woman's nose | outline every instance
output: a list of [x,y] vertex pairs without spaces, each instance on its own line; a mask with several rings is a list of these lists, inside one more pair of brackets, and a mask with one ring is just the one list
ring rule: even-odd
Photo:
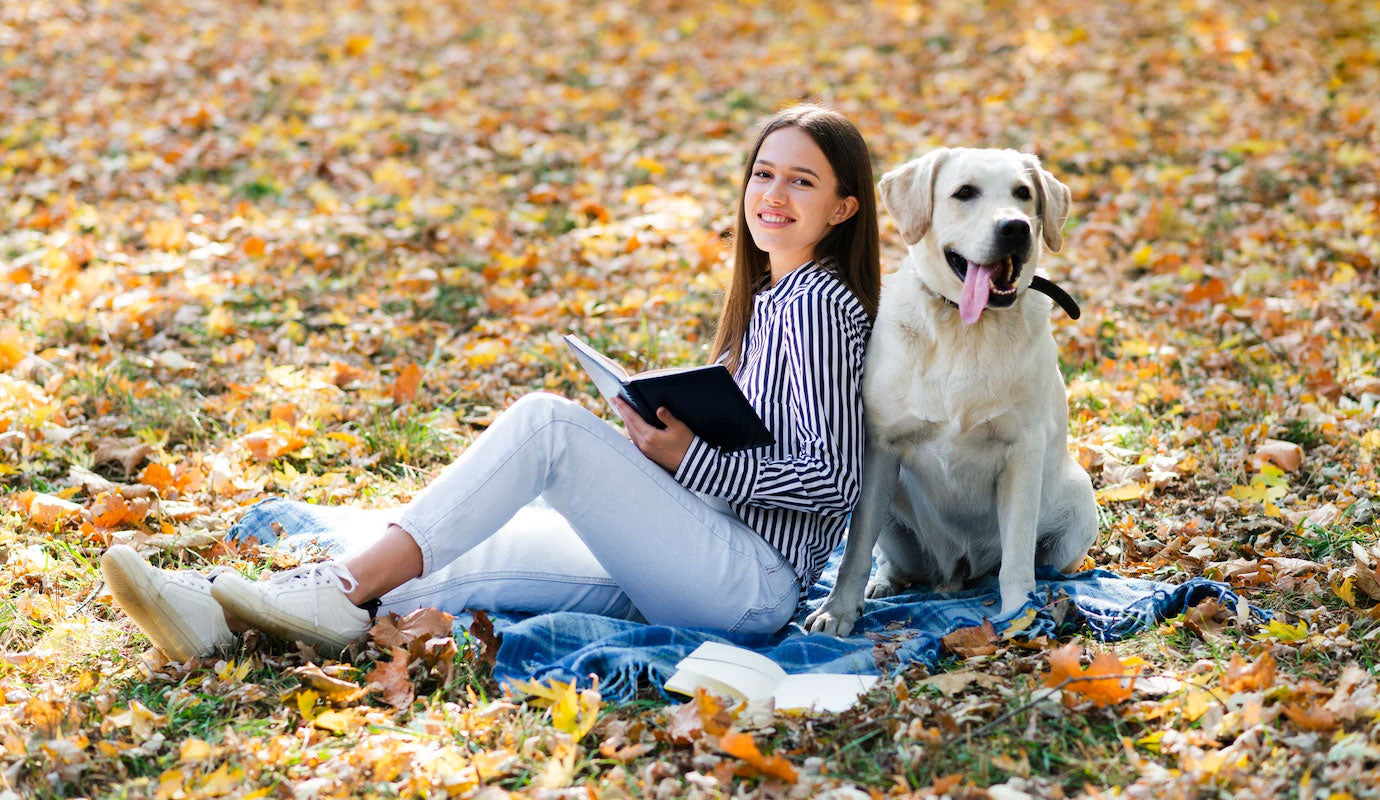
[[779,205],[783,203],[785,199],[785,194],[783,185],[773,180],[766,188],[763,193],[763,200],[774,205]]

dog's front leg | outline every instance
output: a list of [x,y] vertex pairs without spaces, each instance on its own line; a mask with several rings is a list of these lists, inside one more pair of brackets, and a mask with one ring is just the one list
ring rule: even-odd
[[1011,445],[1007,462],[997,479],[998,512],[1001,540],[1001,564],[999,574],[1002,614],[1014,612],[1023,606],[1036,585],[1034,572],[1043,474],[1043,453],[1041,447],[1030,436]]
[[851,520],[844,553],[835,586],[820,608],[809,615],[805,622],[806,631],[848,636],[862,612],[864,592],[870,573],[874,546],[882,529],[888,524],[892,501],[899,482],[899,458],[886,447],[874,445],[875,436],[869,436],[864,457],[860,498]]

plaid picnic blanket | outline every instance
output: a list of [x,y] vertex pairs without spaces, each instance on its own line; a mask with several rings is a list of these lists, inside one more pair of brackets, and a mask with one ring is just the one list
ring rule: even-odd
[[[810,672],[888,674],[918,660],[936,668],[941,657],[941,639],[950,632],[990,620],[998,632],[1024,624],[1020,637],[1059,636],[1081,631],[1103,642],[1120,640],[1175,616],[1211,597],[1232,609],[1243,601],[1224,584],[1198,577],[1177,585],[1124,577],[1099,569],[1068,575],[1043,567],[1037,574],[1037,587],[1026,606],[1013,614],[999,615],[999,592],[995,582],[963,591],[943,594],[915,591],[868,602],[853,636],[845,638],[805,633],[801,625],[806,613],[820,605],[832,587],[842,553],[842,545],[832,555],[821,580],[809,592],[806,610],[784,630],[770,635],[747,635],[653,625],[573,612],[550,613],[526,617],[491,615],[502,641],[493,671],[498,681],[554,679],[586,683],[595,675],[604,698],[630,700],[641,683],[660,690],[678,662],[705,641],[723,642],[751,649],[770,657],[789,673]],[[359,544],[359,532],[369,530],[368,520],[389,512],[319,506],[272,497],[251,507],[228,534],[233,540],[253,536],[263,544],[322,554],[340,554]],[[457,618],[457,637],[468,627],[469,619]],[[1265,613],[1251,606],[1250,613],[1263,618]]]

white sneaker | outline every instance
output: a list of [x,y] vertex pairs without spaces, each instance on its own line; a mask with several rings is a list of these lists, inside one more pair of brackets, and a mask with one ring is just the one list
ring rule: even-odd
[[369,627],[370,613],[350,602],[346,594],[359,584],[340,562],[328,561],[311,564],[277,574],[265,581],[250,581],[235,575],[220,576],[211,587],[211,594],[226,612],[255,628],[290,641],[302,641],[336,654],[364,634]]
[[[107,550],[101,558],[102,571],[117,605],[131,618],[159,650],[171,659],[181,661],[210,654],[233,644],[234,637],[227,625],[223,611],[210,592],[211,578],[191,570],[174,571],[155,568],[128,545],[116,545]],[[211,573],[218,577],[229,570],[225,567],[219,567]]]

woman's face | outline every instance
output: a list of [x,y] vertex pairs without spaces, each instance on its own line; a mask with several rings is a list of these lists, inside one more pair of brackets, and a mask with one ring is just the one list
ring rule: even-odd
[[786,127],[770,133],[759,148],[744,194],[744,210],[748,228],[756,246],[769,255],[774,280],[813,258],[816,245],[826,236],[833,226],[847,220],[859,207],[855,197],[839,197],[837,179],[829,161],[810,135],[798,127]]

